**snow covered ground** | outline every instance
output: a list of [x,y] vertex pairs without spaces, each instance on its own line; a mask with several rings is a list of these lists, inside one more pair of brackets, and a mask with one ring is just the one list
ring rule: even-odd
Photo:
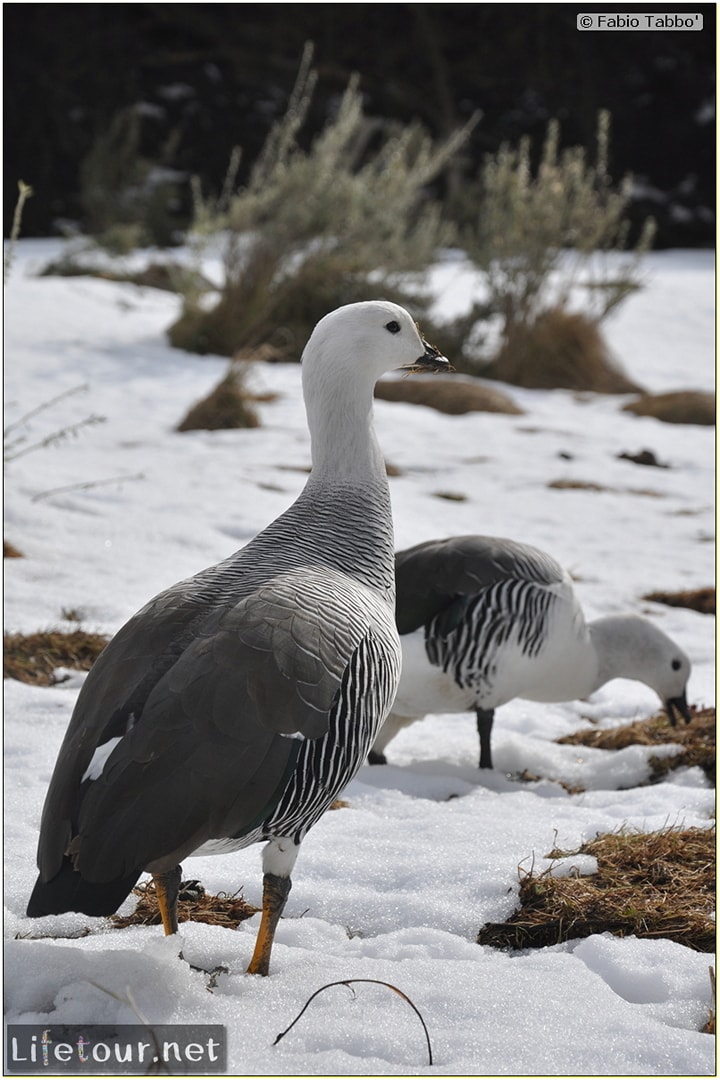
[[[711,1004],[708,957],[666,940],[618,939],[605,935],[511,956],[474,943],[480,925],[508,917],[516,906],[519,869],[544,868],[551,848],[572,849],[602,831],[710,825],[715,795],[698,768],[675,773],[662,783],[646,787],[647,751],[636,746],[616,753],[556,744],[554,740],[593,721],[606,726],[649,715],[659,706],[651,690],[617,679],[587,701],[545,706],[516,700],[499,710],[494,735],[495,772],[479,774],[473,717],[431,717],[407,729],[388,747],[389,766],[363,768],[345,794],[349,807],[327,813],[303,844],[268,979],[244,976],[260,917],[233,931],[194,923],[182,926],[183,953],[193,964],[229,966],[212,995],[157,928],[111,929],[105,921],[74,914],[29,921],[23,913],[35,877],[34,856],[42,801],[82,678],[75,675],[50,689],[5,681],[6,1019],[13,1023],[137,1023],[197,1023],[226,1025],[231,1073],[256,1075],[715,1074],[714,1039],[700,1032]],[[5,564],[6,630],[24,632],[77,625],[110,635],[154,593],[238,549],[291,502],[304,484],[309,449],[297,365],[257,367],[250,377],[254,389],[279,395],[261,406],[262,426],[255,430],[176,434],[173,427],[225,372],[226,362],[169,349],[164,332],[176,316],[178,300],[168,293],[86,278],[41,278],[34,275],[61,248],[57,242],[21,241],[6,289],[6,425],[65,391],[86,385],[15,430],[30,442],[94,414],[106,418],[57,445],[29,452],[6,465],[5,537],[25,554]],[[507,389],[527,414],[446,416],[425,408],[378,401],[375,420],[386,459],[400,471],[391,481],[398,548],[432,537],[475,532],[509,536],[544,547],[572,571],[588,618],[623,610],[647,613],[686,650],[694,664],[688,695],[694,705],[714,704],[714,619],[644,601],[647,591],[699,588],[714,581],[714,429],[666,424],[620,412],[621,398]],[[654,391],[714,387],[714,264],[711,252],[666,252],[647,258],[647,285],[605,327],[611,344],[630,375]],[[239,890],[255,904],[262,894],[259,846],[229,856],[188,860],[183,869],[213,892]],[[390,981],[411,998],[427,1022],[436,1063],[431,1069],[419,1020],[400,997],[377,985],[323,992],[281,1044],[272,1046],[315,989],[341,978]],[[447,261],[432,276],[438,311],[451,315],[466,304],[477,282],[462,262]],[[648,448],[670,469],[643,468],[616,456]],[[557,478],[602,484],[606,491],[548,489]],[[527,784],[512,777],[524,769],[547,779]],[[585,787],[585,794],[569,796],[556,779]]]

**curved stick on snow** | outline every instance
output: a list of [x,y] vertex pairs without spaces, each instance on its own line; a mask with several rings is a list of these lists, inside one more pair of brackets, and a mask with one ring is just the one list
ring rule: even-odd
[[313,1000],[322,992],[330,987],[343,985],[349,987],[354,983],[368,983],[385,986],[397,994],[411,1007],[418,1017],[423,1028],[427,1042],[429,1065],[433,1065],[432,1049],[428,1030],[421,1013],[412,1001],[405,993],[395,986],[382,980],[363,978],[334,981],[325,985],[314,992],[306,1002],[301,1011],[286,1029],[277,1036],[273,1045],[277,1044],[295,1025],[301,1018]]

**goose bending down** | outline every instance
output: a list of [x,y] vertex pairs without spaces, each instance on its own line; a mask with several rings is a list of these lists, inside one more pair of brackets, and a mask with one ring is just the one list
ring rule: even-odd
[[225,853],[265,840],[262,917],[249,972],[267,975],[275,929],[291,886],[291,874],[301,841],[364,761],[393,698],[399,674],[400,648],[394,620],[393,535],[385,465],[372,426],[373,387],[388,369],[449,370],[449,362],[424,340],[406,310],[387,301],[350,304],[324,316],[312,333],[302,357],[302,383],[311,437],[312,472],[296,502],[238,553],[157,595],[116,634],[87,676],[62,745],[43,810],[38,852],[39,876],[27,908],[30,917],[75,910],[99,916],[114,912],[146,869],[155,880],[166,935],[176,931],[180,862],[193,853]]
[[492,768],[491,735],[495,708],[517,697],[544,702],[559,702],[585,697],[616,677],[641,681],[658,693],[674,726],[679,716],[689,723],[686,687],[691,665],[683,650],[645,618],[629,614],[608,616],[586,623],[568,573],[547,554],[531,546],[504,539],[481,536],[467,536],[421,543],[396,555],[396,616],[403,656],[401,680],[393,707],[374,743],[369,759],[371,764],[385,763],[384,749],[399,730],[427,714],[475,711],[480,742],[480,768]]

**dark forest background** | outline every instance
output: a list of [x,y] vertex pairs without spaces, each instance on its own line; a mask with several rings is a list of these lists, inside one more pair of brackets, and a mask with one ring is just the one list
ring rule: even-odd
[[[613,119],[611,170],[615,180],[632,171],[639,184],[632,214],[637,222],[651,212],[659,224],[656,247],[714,245],[715,167],[715,6],[685,5],[453,4],[27,4],[4,4],[5,90],[4,216],[7,236],[20,178],[35,189],[23,216],[23,236],[52,235],[68,222],[89,228],[80,188],[84,161],[123,110],[132,109],[140,120],[140,149],[144,158],[172,171],[175,195],[171,213],[179,231],[190,214],[189,177],[199,175],[206,193],[221,187],[232,146],[241,145],[245,168],[253,161],[272,123],[284,113],[305,41],[314,41],[319,84],[303,137],[309,140],[331,114],[352,72],[358,72],[367,115],[406,121],[419,118],[436,137],[451,133],[479,108],[483,116],[463,154],[462,169],[473,176],[486,153],[527,133],[539,149],[550,117],[561,120],[563,144],[593,147],[598,109],[609,108]],[[592,11],[702,11],[703,31],[578,32],[577,12]]]

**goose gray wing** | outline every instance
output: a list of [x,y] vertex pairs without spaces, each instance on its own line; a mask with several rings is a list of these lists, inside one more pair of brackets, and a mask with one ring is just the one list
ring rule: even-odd
[[[271,814],[287,785],[304,740],[322,740],[329,731],[330,718],[346,672],[362,644],[370,639],[392,667],[392,640],[384,621],[392,627],[390,612],[374,592],[328,568],[305,568],[280,574],[231,606],[215,610],[149,691],[138,714],[127,714],[124,733],[111,735],[92,718],[80,716],[68,733],[45,805],[39,862],[45,881],[58,871],[66,848],[73,856],[75,865],[88,880],[110,881],[171,855],[173,864],[212,837],[239,836]],[[87,731],[95,728],[95,747],[87,746]],[[75,756],[78,740],[83,744],[79,763]],[[97,701],[97,685],[91,699]]]
[[407,634],[427,624],[443,612],[447,612],[446,633],[462,618],[470,598],[502,582],[515,581],[544,587],[562,583],[566,575],[562,567],[544,551],[508,539],[476,535],[458,537],[424,542],[396,554],[396,621],[400,635]]

